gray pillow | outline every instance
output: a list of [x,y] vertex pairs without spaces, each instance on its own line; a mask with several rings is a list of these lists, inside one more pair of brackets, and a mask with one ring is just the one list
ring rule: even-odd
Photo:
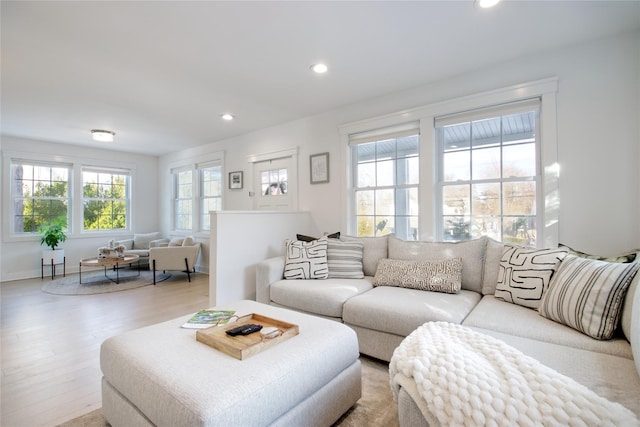
[[360,241],[344,241],[333,238],[329,238],[327,251],[328,273],[328,278],[360,279],[364,277],[363,268],[363,260],[364,244]]
[[487,241],[486,237],[467,241],[455,242],[436,242],[414,241],[404,241],[393,236],[389,238],[388,258],[392,259],[413,260],[425,260],[429,261],[456,258],[462,258],[462,289],[471,290],[482,294],[485,251]]

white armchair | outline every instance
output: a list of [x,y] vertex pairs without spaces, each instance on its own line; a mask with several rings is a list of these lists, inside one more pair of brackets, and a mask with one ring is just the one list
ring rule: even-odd
[[182,246],[176,246],[154,247],[149,249],[149,265],[153,272],[153,278],[154,286],[156,283],[156,271],[179,270],[187,273],[189,282],[191,281],[191,273],[195,273],[195,267],[200,249],[200,243],[194,243],[192,239],[186,238]]

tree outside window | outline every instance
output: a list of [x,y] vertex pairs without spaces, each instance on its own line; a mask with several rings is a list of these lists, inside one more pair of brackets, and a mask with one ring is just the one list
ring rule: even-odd
[[129,200],[129,175],[120,172],[83,170],[83,195],[84,209],[83,218],[84,230],[92,231],[103,230],[120,230],[129,228],[127,223]]
[[13,202],[13,232],[18,233],[36,233],[42,225],[49,223],[59,224],[65,229],[69,229],[69,206],[70,202],[69,187],[70,166],[64,165],[42,164],[34,164],[18,162],[12,162],[13,178],[12,198]]

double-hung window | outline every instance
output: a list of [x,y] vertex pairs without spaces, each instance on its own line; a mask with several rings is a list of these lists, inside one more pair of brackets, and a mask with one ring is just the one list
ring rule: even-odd
[[419,157],[419,128],[417,122],[349,136],[351,151],[354,191],[354,222],[359,236],[374,236],[394,233],[397,237],[407,240],[415,240],[419,238],[418,219]]
[[59,223],[64,229],[69,229],[70,221],[70,207],[71,203],[70,180],[72,165],[13,160],[11,164],[12,180],[11,190],[12,194],[12,229],[14,233],[35,233],[44,223]]
[[123,230],[129,228],[130,184],[130,172],[125,170],[108,169],[86,167],[82,168],[83,187],[83,230],[91,231]]
[[193,171],[190,169],[174,171],[173,175],[174,195],[174,228],[177,230],[186,230],[191,231],[193,227],[193,196],[194,192]]
[[199,204],[200,212],[200,230],[210,230],[210,211],[218,211],[222,209],[222,166],[218,163],[214,164],[198,165],[200,202]]
[[439,237],[444,240],[465,240],[485,235],[506,243],[535,247],[539,225],[536,215],[540,201],[540,159],[539,123],[540,99],[533,99],[482,110],[436,118],[435,127],[439,164],[439,225]]

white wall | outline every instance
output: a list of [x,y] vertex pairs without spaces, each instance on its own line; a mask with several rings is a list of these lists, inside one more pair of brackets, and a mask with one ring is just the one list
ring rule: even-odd
[[[165,180],[168,174],[167,164],[178,157],[195,157],[213,151],[224,151],[225,172],[238,170],[249,171],[248,156],[299,147],[299,210],[310,211],[320,231],[346,231],[345,152],[338,131],[340,125],[481,92],[554,76],[560,80],[557,99],[558,157],[561,169],[559,241],[587,252],[609,254],[640,247],[640,200],[638,162],[640,158],[640,129],[638,125],[640,114],[640,32],[628,34],[543,53],[532,53],[509,62],[381,98],[366,101],[311,117],[162,157],[160,162],[161,194],[167,195],[161,202],[161,224],[165,233],[170,231],[170,181]],[[331,183],[312,186],[309,182],[309,155],[326,151],[331,153]],[[225,209],[242,210],[251,209],[250,182],[245,182],[244,192],[225,192]]]
[[255,277],[255,265],[262,260],[284,254],[284,239],[295,239],[297,233],[309,235],[319,235],[309,212],[293,212],[225,211],[211,215],[210,273],[209,298],[211,307],[236,300],[256,298]]
[[[1,178],[2,186],[2,237],[0,245],[0,282],[41,276],[40,264],[42,248],[39,236],[13,237],[9,231],[10,215],[8,199],[9,184],[8,179],[9,170],[6,166],[10,157],[17,156],[21,158],[59,161],[81,165],[98,165],[127,167],[132,169],[132,205],[131,232],[114,234],[81,233],[77,228],[67,234],[67,240],[60,246],[65,249],[67,273],[78,271],[79,260],[84,257],[95,256],[97,248],[105,245],[111,238],[118,239],[128,237],[134,232],[150,232],[159,230],[159,216],[157,207],[159,202],[157,178],[158,174],[158,157],[139,155],[107,150],[84,148],[78,146],[39,141],[13,137],[1,136],[2,168]],[[45,268],[45,275],[51,270]],[[57,268],[57,272],[62,272],[61,268]]]

